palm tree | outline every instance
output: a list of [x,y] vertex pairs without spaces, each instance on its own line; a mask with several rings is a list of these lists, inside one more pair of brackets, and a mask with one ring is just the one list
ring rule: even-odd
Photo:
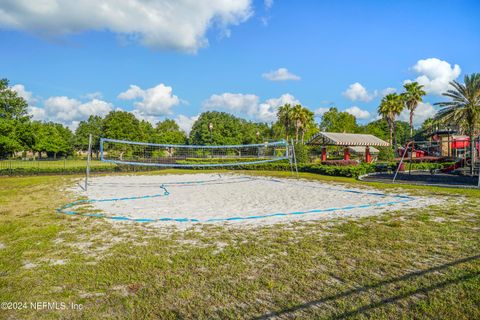
[[413,137],[413,118],[415,110],[417,107],[419,102],[423,102],[422,97],[427,93],[422,89],[424,85],[419,85],[418,82],[411,82],[404,85],[405,92],[402,93],[404,100],[406,106],[410,113],[409,117],[410,131],[410,137]]
[[291,113],[291,119],[294,125],[295,129],[295,141],[298,142],[300,128],[302,128],[303,124],[304,113],[304,109],[299,103],[292,108]]
[[464,85],[456,81],[449,82],[453,89],[447,90],[443,95],[452,99],[451,101],[441,102],[434,104],[443,107],[437,114],[437,118],[443,121],[457,123],[464,128],[470,139],[471,164],[470,173],[472,176],[474,171],[475,149],[475,143],[474,138],[477,132],[480,119],[480,73],[476,73],[469,75],[465,75],[464,80]]
[[301,132],[302,130],[302,135],[301,139],[303,145],[304,143],[305,132],[315,127],[314,114],[315,113],[306,108],[303,108],[302,113],[301,122],[302,120],[302,125]]
[[389,129],[389,142],[391,146],[394,140],[394,149],[397,150],[397,144],[396,139],[397,138],[393,139],[395,135],[396,138],[396,129],[395,122],[396,118],[402,111],[404,107],[404,101],[402,96],[395,93],[386,95],[381,101],[381,103],[378,108],[378,112],[387,122]]
[[290,104],[286,104],[284,105],[279,107],[277,114],[278,121],[282,123],[286,133],[286,139],[288,142],[289,132],[291,127],[292,119],[292,108]]

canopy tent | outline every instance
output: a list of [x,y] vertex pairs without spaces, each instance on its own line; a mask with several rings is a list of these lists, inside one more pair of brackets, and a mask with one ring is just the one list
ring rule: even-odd
[[371,151],[374,149],[377,153],[378,150],[370,146],[384,147],[388,147],[390,144],[370,134],[335,133],[329,132],[319,132],[312,137],[307,143],[309,145],[318,145],[323,146],[321,160],[326,162],[327,156],[326,146],[344,146],[344,160],[350,160],[350,151],[358,153],[363,153],[365,156],[365,162],[372,162]]
[[323,132],[319,132],[312,137],[307,143],[308,145],[337,146],[377,146],[384,147],[389,146],[389,143],[382,140],[370,134],[363,134],[341,133]]

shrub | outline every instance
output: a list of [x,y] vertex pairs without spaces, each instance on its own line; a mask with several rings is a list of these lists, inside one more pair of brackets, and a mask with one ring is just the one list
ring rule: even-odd
[[321,164],[324,165],[343,166],[355,166],[359,165],[360,162],[356,160],[325,160],[327,161],[322,161]]
[[382,161],[390,161],[394,159],[394,152],[391,147],[378,147],[379,150],[378,159]]
[[309,150],[307,146],[301,143],[295,143],[294,146],[296,159],[297,163],[307,163],[309,160]]

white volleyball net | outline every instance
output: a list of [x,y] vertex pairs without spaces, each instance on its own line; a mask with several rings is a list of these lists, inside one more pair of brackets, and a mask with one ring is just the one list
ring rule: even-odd
[[102,161],[119,164],[145,166],[172,167],[217,167],[238,166],[258,164],[283,160],[287,160],[292,164],[293,151],[288,143],[284,141],[245,145],[187,145],[159,144],[128,141],[102,138],[100,141],[100,153]]

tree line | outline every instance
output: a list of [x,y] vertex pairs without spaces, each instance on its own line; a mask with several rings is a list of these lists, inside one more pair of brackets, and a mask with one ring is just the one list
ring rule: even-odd
[[[270,140],[291,139],[303,144],[318,131],[360,133],[368,133],[389,141],[392,145],[403,144],[417,133],[413,125],[416,108],[426,94],[422,86],[415,82],[404,84],[404,92],[389,94],[383,97],[378,108],[378,113],[381,118],[364,125],[359,124],[355,116],[332,107],[322,115],[319,124],[315,122],[314,113],[303,106],[286,104],[278,108],[276,121],[270,124],[249,121],[224,112],[210,111],[202,113],[194,123],[188,136],[174,120],[168,119],[159,122],[154,125],[147,121],[136,118],[134,114],[126,111],[112,111],[104,117],[91,115],[86,121],[81,121],[74,132],[60,123],[33,121],[28,114],[28,103],[14,91],[10,89],[8,80],[2,79],[0,83],[0,158],[10,157],[21,152],[30,152],[37,157],[61,157],[74,155],[75,151],[87,150],[89,133],[94,136],[93,151],[99,153],[99,137],[156,143],[210,145],[243,144],[259,143]],[[436,121],[443,123],[453,123],[472,138],[479,134],[478,130],[480,119],[480,74],[466,75],[463,84],[456,81],[451,82],[452,89],[444,94],[450,101],[437,103],[441,108],[436,117]],[[409,122],[399,121],[398,117],[405,108],[409,111]],[[428,119],[421,128],[432,124],[432,119]]]

